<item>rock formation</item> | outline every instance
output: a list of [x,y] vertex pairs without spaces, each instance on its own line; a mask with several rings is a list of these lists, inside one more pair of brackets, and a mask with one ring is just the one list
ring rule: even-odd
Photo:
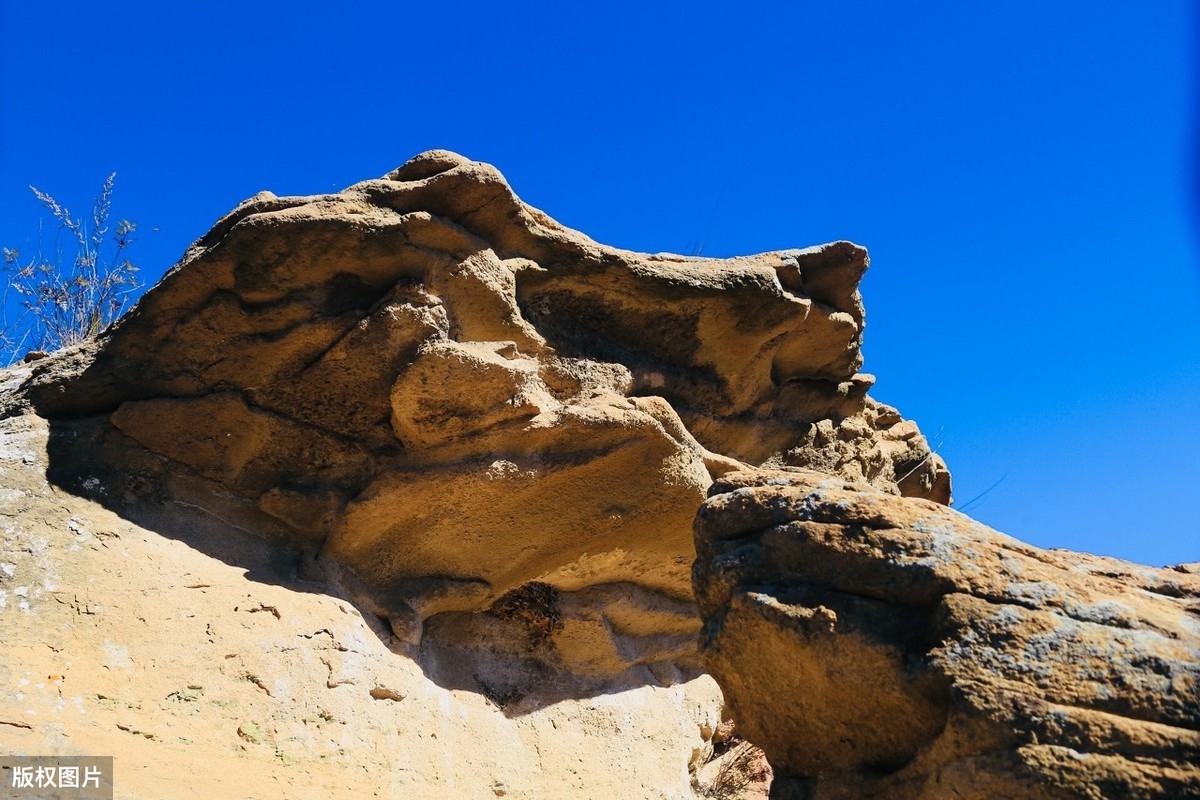
[[478,639],[488,626],[498,647],[517,642],[577,674],[611,674],[638,664],[694,662],[697,621],[690,596],[691,520],[715,474],[749,464],[805,465],[873,483],[889,491],[949,501],[949,475],[912,422],[865,396],[873,378],[860,373],[863,310],[857,284],[867,264],[865,250],[849,243],[724,260],[643,255],[602,246],[522,203],[492,167],[438,150],[418,156],[383,179],[366,181],[333,195],[292,199],[261,193],[221,220],[112,332],[73,364],[59,357],[37,365],[24,393],[39,413],[72,430],[109,464],[109,498],[179,498],[309,553],[316,568],[345,567],[341,577],[407,641]]
[[94,342],[0,374],[0,517],[7,519],[0,542],[0,637],[19,646],[23,663],[0,669],[0,708],[0,749],[126,747],[138,766],[123,777],[146,795],[170,794],[150,765],[177,758],[211,794],[249,759],[257,783],[232,795],[412,793],[421,796],[585,796],[762,798],[769,783],[775,797],[1145,797],[1199,794],[1197,576],[1030,548],[950,511],[950,474],[912,422],[866,395],[874,378],[861,372],[863,248],[846,242],[725,260],[635,253],[600,245],[521,202],[494,168],[437,150],[336,194],[292,199],[261,193],[218,222],[120,324]]
[[[539,704],[512,696],[503,664],[475,663],[482,685],[449,686],[394,641],[373,615],[296,573],[296,559],[284,550],[178,500],[144,507],[141,525],[47,482],[47,456],[73,437],[32,414],[0,419],[0,766],[10,754],[114,755],[117,798],[418,798],[428,800],[624,797],[682,800],[742,786],[755,776],[742,744],[731,747],[719,689],[708,675],[674,682],[609,681],[599,690]],[[83,473],[94,494],[104,488],[95,473]],[[8,379],[29,374],[0,370],[0,393]],[[9,769],[0,769],[4,795],[11,783]]]
[[696,592],[705,624],[702,642],[703,663],[720,683],[743,735],[763,748],[777,776],[773,796],[813,798],[1075,798],[1200,797],[1200,569],[1153,569],[1111,559],[1030,547],[936,503],[894,496],[814,472],[759,471],[729,473],[715,483],[696,521]]

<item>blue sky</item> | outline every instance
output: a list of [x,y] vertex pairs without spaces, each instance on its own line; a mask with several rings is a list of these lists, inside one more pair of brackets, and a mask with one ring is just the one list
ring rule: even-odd
[[26,186],[33,183],[82,213],[109,171],[118,172],[115,211],[141,226],[131,254],[153,281],[234,204],[264,188],[283,195],[330,191],[388,171],[419,151],[442,146],[497,165],[524,199],[600,241],[632,249],[725,256],[849,239],[869,247],[873,264],[862,287],[867,306],[866,369],[879,377],[874,394],[919,422],[955,473],[957,503],[986,523],[1041,546],[1080,549],[1161,565],[1200,559],[1196,409],[1200,408],[1200,234],[1197,227],[1197,18],[1187,0],[1143,4],[902,2],[682,3],[280,3],[2,2],[0,13],[0,244],[28,245],[41,214]]

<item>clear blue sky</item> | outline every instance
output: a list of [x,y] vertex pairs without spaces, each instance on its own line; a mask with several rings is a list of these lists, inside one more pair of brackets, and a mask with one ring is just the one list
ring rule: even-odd
[[959,506],[994,486],[967,510],[985,522],[1028,541],[1162,564],[1200,559],[1200,433],[1200,272],[1197,268],[1197,18],[1188,0],[1123,3],[802,2],[733,3],[281,3],[2,2],[0,30],[0,243],[19,246],[35,234],[39,211],[26,186],[34,183],[82,213],[109,170],[118,172],[116,211],[141,225],[132,253],[153,281],[234,204],[264,188],[283,195],[330,191],[389,170],[419,151],[441,146],[498,165],[523,199],[605,243],[639,250],[730,255],[850,239],[870,248],[873,264],[863,285],[868,313],[866,369],[879,377],[874,395],[919,421],[954,471]]

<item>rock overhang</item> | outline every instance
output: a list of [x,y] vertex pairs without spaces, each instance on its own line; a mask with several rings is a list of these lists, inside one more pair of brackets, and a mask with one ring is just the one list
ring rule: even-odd
[[261,192],[223,217],[86,357],[61,358],[36,367],[25,396],[48,418],[92,417],[120,447],[107,451],[130,498],[152,485],[168,497],[182,483],[271,536],[352,571],[386,616],[421,620],[440,613],[479,613],[529,582],[577,592],[584,586],[633,585],[668,604],[690,598],[691,521],[715,474],[751,464],[809,467],[948,503],[949,475],[914,425],[866,395],[873,379],[860,373],[864,314],[857,284],[868,264],[865,249],[848,242],[727,259],[642,254],[601,245],[520,201],[496,169],[445,151],[430,151],[377,180],[362,181],[336,194],[284,198]]

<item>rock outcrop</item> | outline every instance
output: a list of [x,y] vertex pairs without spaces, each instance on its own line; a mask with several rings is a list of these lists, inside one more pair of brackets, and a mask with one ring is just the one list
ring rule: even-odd
[[76,444],[56,454],[60,481],[78,484],[80,453],[109,465],[102,481],[109,503],[135,509],[149,500],[182,500],[309,554],[310,570],[349,586],[410,644],[482,640],[588,675],[606,675],[639,665],[693,663],[698,622],[690,593],[691,521],[714,475],[751,464],[798,465],[870,482],[884,490],[949,502],[949,475],[912,422],[865,396],[874,379],[859,372],[864,316],[857,283],[868,263],[864,249],[849,243],[722,260],[639,254],[600,245],[521,202],[495,169],[444,151],[422,154],[382,179],[362,182],[336,194],[294,199],[260,193],[220,221],[118,326],[88,351],[39,361],[21,396]]
[[772,797],[833,798],[1117,798],[1200,797],[1200,569],[1153,569],[1111,559],[1030,547],[934,502],[888,495],[863,485],[805,471],[730,472],[715,483],[696,520],[695,586],[704,623],[703,663],[721,685],[742,733],[764,750],[776,774]]
[[[295,555],[177,501],[158,505],[142,526],[47,482],[47,452],[58,433],[34,414],[0,420],[0,765],[11,755],[115,755],[116,798],[205,798],[239,800],[291,798],[419,798],[423,800],[472,800],[611,797],[683,800],[699,797],[749,797],[725,791],[749,783],[746,744],[731,747],[719,689],[708,675],[666,684],[652,681],[608,682],[606,690],[537,705],[511,695],[496,670],[478,672],[486,686],[467,691],[439,684],[422,664],[406,655],[378,621],[323,585],[297,576]],[[0,795],[9,796],[10,772],[4,768]],[[12,373],[0,369],[0,394]]]
[[197,793],[254,796],[388,792],[433,797],[541,796],[723,797],[884,798],[1200,797],[1200,576],[1190,567],[1171,571],[1026,546],[950,510],[950,475],[912,422],[866,395],[874,379],[861,372],[863,249],[847,242],[724,260],[635,253],[600,245],[521,202],[494,168],[439,150],[336,194],[294,199],[261,193],[218,222],[118,326],[93,343],[0,373],[0,638],[21,660],[0,669],[0,751],[129,753],[117,777],[135,793],[170,796],[177,765],[197,776]]

